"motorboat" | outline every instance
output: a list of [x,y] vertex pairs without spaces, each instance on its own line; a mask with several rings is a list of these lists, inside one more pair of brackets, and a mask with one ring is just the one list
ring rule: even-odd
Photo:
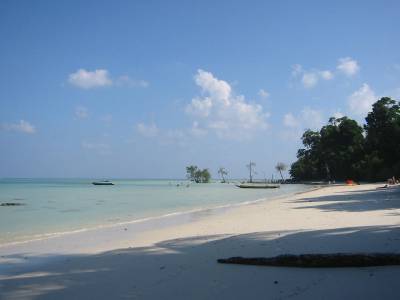
[[113,185],[115,184],[107,180],[102,180],[104,181],[97,181],[91,183],[94,185]]

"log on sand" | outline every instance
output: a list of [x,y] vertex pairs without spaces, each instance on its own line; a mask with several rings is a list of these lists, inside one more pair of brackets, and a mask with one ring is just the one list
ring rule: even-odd
[[375,266],[400,265],[400,254],[390,253],[379,253],[361,254],[357,253],[353,254],[349,253],[334,253],[332,254],[307,254],[295,255],[287,254],[274,257],[259,257],[253,258],[237,257],[233,257],[225,259],[217,259],[218,263],[268,266],[296,267],[303,268],[325,268],[348,267],[364,267]]

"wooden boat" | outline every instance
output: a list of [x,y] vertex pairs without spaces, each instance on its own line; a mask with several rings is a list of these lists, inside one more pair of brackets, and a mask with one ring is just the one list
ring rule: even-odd
[[104,181],[100,181],[92,182],[93,185],[114,185],[113,183],[107,180],[102,180]]
[[235,185],[240,188],[265,188],[263,189],[270,188],[280,188],[280,186],[279,184],[261,183],[242,183]]

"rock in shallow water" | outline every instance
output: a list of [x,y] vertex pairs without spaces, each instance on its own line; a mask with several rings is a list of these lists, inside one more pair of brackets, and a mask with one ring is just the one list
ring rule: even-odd
[[0,206],[22,206],[27,204],[15,202],[6,202],[4,203],[0,203]]

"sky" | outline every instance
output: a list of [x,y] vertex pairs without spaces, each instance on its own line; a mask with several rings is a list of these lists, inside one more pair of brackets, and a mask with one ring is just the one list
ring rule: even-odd
[[94,1],[14,1],[2,0],[0,6],[0,177],[184,178],[186,166],[193,164],[209,169],[215,178],[219,167],[226,167],[230,178],[243,178],[247,176],[246,164],[253,160],[259,178],[278,176],[274,168],[277,162],[293,163],[301,143],[300,136],[305,129],[317,130],[332,117],[349,116],[362,124],[374,101],[385,95],[400,100],[400,1]]

